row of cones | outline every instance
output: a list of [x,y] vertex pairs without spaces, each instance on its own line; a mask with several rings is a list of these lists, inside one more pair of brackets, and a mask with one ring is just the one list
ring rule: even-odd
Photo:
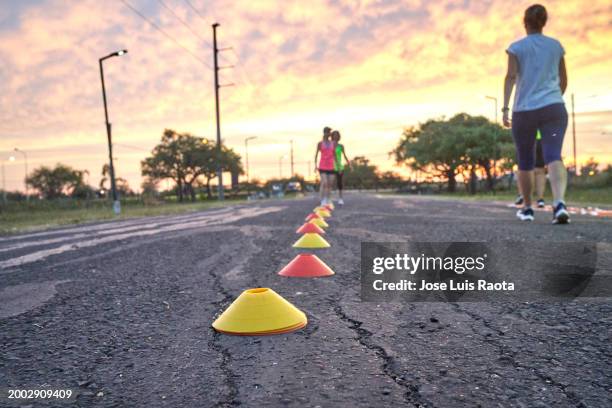
[[[245,290],[212,324],[213,328],[220,333],[245,336],[252,335],[269,335],[289,333],[305,327],[307,323],[307,318],[305,314],[270,288],[255,288]],[[330,227],[324,219],[330,217],[334,208],[332,204],[323,207],[317,207],[306,218],[306,222],[295,232],[303,235],[293,244],[293,248],[317,249],[330,247],[329,243],[321,236],[325,234],[324,228]],[[313,253],[300,253],[288,264],[277,273],[282,276],[303,278],[332,276],[335,272]]]

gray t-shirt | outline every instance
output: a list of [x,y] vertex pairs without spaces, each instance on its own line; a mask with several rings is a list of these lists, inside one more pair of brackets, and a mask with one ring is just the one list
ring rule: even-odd
[[559,72],[560,61],[565,52],[560,42],[555,39],[536,32],[527,36],[511,44],[506,51],[516,57],[518,61],[518,75],[513,107],[513,112],[528,111],[533,110],[557,103],[564,103],[560,87]]

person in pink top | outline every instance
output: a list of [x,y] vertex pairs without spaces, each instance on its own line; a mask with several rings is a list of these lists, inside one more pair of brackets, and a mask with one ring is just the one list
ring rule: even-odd
[[330,195],[335,176],[335,144],[331,139],[331,128],[325,127],[323,130],[323,137],[322,141],[318,142],[314,160],[316,165],[320,152],[320,160],[316,166],[314,171],[318,171],[320,175],[320,192],[321,206],[331,203],[331,199]]

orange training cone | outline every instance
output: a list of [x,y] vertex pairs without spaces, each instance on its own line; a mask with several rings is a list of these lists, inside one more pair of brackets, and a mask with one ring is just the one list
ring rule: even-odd
[[316,233],[306,233],[299,239],[293,245],[294,248],[303,248],[312,249],[327,248],[331,246],[326,240]]
[[267,288],[256,288],[245,290],[212,324],[214,329],[222,333],[240,335],[263,335],[287,333],[303,327],[307,324],[306,315],[271,289]]
[[316,225],[322,228],[326,228],[330,226],[329,225],[323,218],[315,218],[308,221],[308,222]]
[[277,274],[288,277],[321,277],[334,275],[333,270],[314,254],[307,253],[303,253],[298,255]]
[[296,233],[301,234],[310,233],[325,234],[325,231],[320,227],[312,223],[304,223],[301,227],[297,229]]

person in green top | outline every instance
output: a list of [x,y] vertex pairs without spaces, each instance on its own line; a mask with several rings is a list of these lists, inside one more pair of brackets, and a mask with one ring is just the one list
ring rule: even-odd
[[[536,139],[536,156],[534,172],[535,188],[537,198],[537,204],[538,208],[542,208],[545,206],[544,195],[546,188],[546,171],[542,148],[540,131],[538,129]],[[519,188],[519,195],[515,203],[517,205],[523,205],[524,198]]]
[[335,146],[335,155],[334,166],[336,174],[336,178],[337,186],[339,196],[338,205],[344,205],[343,196],[343,178],[344,170],[345,166],[343,162],[343,156],[346,161],[346,165],[350,167],[350,161],[347,156],[343,145],[339,143],[341,136],[339,131],[335,130],[332,133],[332,140]]

